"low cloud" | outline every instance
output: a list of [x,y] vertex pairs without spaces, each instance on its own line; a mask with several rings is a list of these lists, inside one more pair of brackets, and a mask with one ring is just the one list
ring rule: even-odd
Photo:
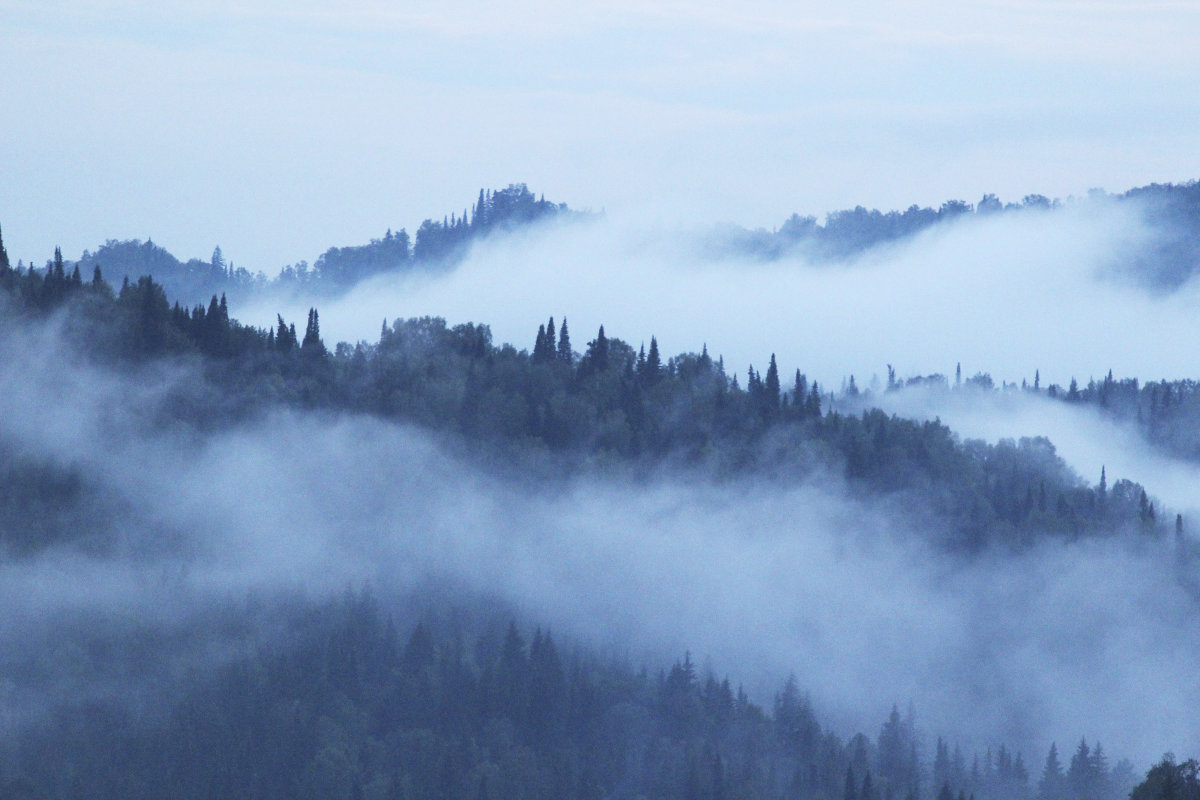
[[[1196,602],[1172,580],[1172,550],[1166,543],[1117,540],[1048,541],[1027,552],[964,558],[944,555],[889,504],[852,496],[833,477],[788,484],[746,477],[717,485],[693,474],[660,475],[652,479],[592,475],[550,483],[487,474],[419,430],[379,419],[281,411],[209,435],[148,424],[174,384],[198,379],[183,365],[136,384],[65,359],[63,368],[15,355],[55,341],[53,332],[6,338],[5,378],[26,388],[0,418],[0,437],[81,467],[127,514],[112,525],[128,546],[90,555],[61,549],[0,565],[7,612],[0,636],[11,651],[17,641],[61,649],[74,631],[143,630],[166,643],[142,669],[155,680],[236,656],[255,623],[220,623],[252,598],[327,597],[366,584],[389,598],[413,597],[433,586],[465,599],[491,597],[564,638],[656,667],[691,651],[694,660],[743,683],[764,703],[793,671],[826,722],[844,734],[859,730],[874,734],[894,702],[914,701],[922,731],[959,740],[968,750],[1008,743],[1036,765],[1049,742],[1099,738],[1110,753],[1149,762],[1168,749],[1187,753],[1200,745],[1200,727],[1193,714],[1200,692],[1191,676],[1200,651],[1200,634],[1190,632]],[[25,699],[69,701],[100,688],[78,680],[79,659],[61,659],[50,649],[7,671],[9,721],[33,713]],[[48,619],[57,635],[28,636]],[[168,537],[162,549],[138,544],[152,537]],[[53,421],[54,434],[44,434],[37,420]]]
[[[282,307],[290,319],[304,319],[309,304],[318,304],[326,340],[377,341],[381,320],[429,315],[490,324],[497,340],[531,348],[538,325],[551,315],[568,318],[576,348],[581,350],[600,325],[636,346],[656,335],[663,353],[698,351],[704,343],[739,375],[752,363],[761,371],[775,352],[785,379],[797,368],[835,388],[852,373],[862,387],[892,364],[901,376],[952,372],[960,362],[967,375],[988,370],[998,382],[1030,380],[1039,369],[1043,385],[1108,372],[1141,376],[1186,375],[1193,366],[1187,351],[1163,343],[1200,338],[1200,285],[1193,281],[1168,294],[1145,287],[1130,267],[1155,240],[1135,205],[1089,201],[1050,211],[1031,211],[962,219],[893,245],[875,248],[850,263],[813,262],[798,254],[768,263],[743,256],[718,259],[703,254],[714,233],[655,229],[621,218],[537,228],[476,245],[462,265],[448,273],[376,277],[336,301],[296,301]],[[239,312],[248,323],[270,325],[282,301],[269,299]]]

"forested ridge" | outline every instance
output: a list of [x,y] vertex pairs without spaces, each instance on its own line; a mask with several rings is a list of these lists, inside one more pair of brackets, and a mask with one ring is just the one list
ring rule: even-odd
[[[463,257],[471,245],[492,235],[551,220],[589,220],[599,216],[534,194],[524,183],[513,184],[501,189],[480,189],[478,197],[461,211],[423,220],[412,235],[402,226],[364,244],[329,247],[312,261],[284,265],[276,274],[236,265],[217,245],[208,259],[194,257],[182,261],[152,239],[109,240],[65,263],[68,272],[78,266],[85,278],[98,266],[114,281],[150,276],[185,305],[223,294],[241,300],[268,291],[301,293],[307,296],[333,296],[374,275],[448,269]],[[716,257],[741,256],[772,260],[795,254],[820,261],[841,261],[854,258],[874,248],[900,242],[942,224],[973,217],[989,217],[1013,212],[1047,210],[1087,201],[1135,205],[1148,229],[1154,231],[1154,242],[1134,255],[1129,266],[1138,280],[1160,289],[1176,289],[1200,268],[1200,182],[1152,184],[1114,195],[1095,189],[1084,198],[1051,199],[1039,194],[1026,195],[1020,202],[1002,202],[995,194],[987,194],[974,204],[959,199],[946,201],[936,208],[913,205],[902,211],[856,208],[831,211],[821,223],[815,216],[793,213],[772,230],[724,226],[708,232],[702,250]],[[49,259],[39,269],[53,268]]]
[[[64,313],[67,336],[96,360],[126,369],[157,359],[194,359],[207,379],[194,393],[175,396],[161,413],[195,426],[221,426],[279,405],[372,415],[414,423],[446,435],[482,459],[501,452],[503,461],[540,462],[568,471],[601,467],[644,470],[663,464],[696,470],[712,479],[749,472],[784,479],[832,469],[861,491],[895,498],[951,548],[972,552],[994,546],[1020,548],[1045,535],[1071,536],[1132,530],[1161,534],[1167,521],[1143,487],[1123,476],[1090,484],[1069,470],[1046,438],[963,442],[937,421],[918,422],[871,409],[858,414],[838,413],[833,396],[797,369],[785,382],[772,354],[764,372],[749,366],[743,379],[702,350],[664,358],[653,335],[637,349],[600,329],[578,353],[566,318],[539,325],[531,351],[493,342],[487,325],[468,323],[450,327],[440,318],[401,320],[383,326],[378,343],[340,344],[331,352],[321,338],[319,312],[311,308],[302,330],[282,317],[269,330],[245,326],[231,316],[224,296],[189,309],[169,301],[162,287],[146,275],[113,291],[97,267],[86,284],[76,267],[69,276],[59,253],[45,274],[0,266],[0,286],[6,291],[13,318]],[[71,494],[86,491],[77,477],[63,476],[46,484]]]
[[[368,591],[353,590],[337,602],[299,601],[282,614],[283,636],[247,636],[238,656],[214,670],[165,681],[150,711],[102,701],[30,725],[0,747],[0,784],[8,797],[513,798],[733,798],[1118,800],[1137,782],[1129,762],[1112,763],[1097,741],[1027,756],[998,742],[995,751],[969,752],[918,728],[914,711],[894,709],[873,736],[826,729],[802,687],[789,680],[764,707],[729,678],[705,673],[685,653],[671,667],[632,665],[567,646],[533,622],[434,612],[406,627]],[[1132,479],[1101,474],[1095,484],[1071,472],[1046,438],[964,442],[942,423],[910,421],[872,408],[849,414],[858,388],[829,392],[798,369],[786,376],[768,353],[763,368],[733,369],[701,350],[665,356],[652,333],[636,347],[604,330],[580,337],[564,318],[547,318],[524,346],[494,342],[486,323],[451,325],[436,317],[385,322],[375,343],[325,345],[318,311],[262,329],[239,323],[225,296],[214,294],[207,304],[183,305],[149,274],[111,286],[97,263],[88,274],[56,253],[45,270],[14,268],[0,243],[0,331],[54,323],[71,349],[91,364],[131,378],[155,364],[174,363],[196,370],[203,380],[175,388],[145,425],[205,432],[252,422],[276,408],[381,418],[416,425],[503,479],[621,472],[636,478],[672,469],[713,485],[744,475],[785,483],[828,474],[909,519],[938,546],[962,557],[1026,549],[1049,537],[1187,538],[1183,524]],[[53,548],[105,553],[105,527],[123,512],[97,492],[88,471],[0,441],[0,534],[4,559],[17,562]],[[1140,413],[1152,433],[1183,418],[1194,394],[1178,384],[1130,384],[1109,378],[1064,392],[1068,402],[1097,402],[1126,415]],[[1176,799],[1196,782],[1194,764],[1167,759],[1155,769],[1135,800]],[[117,631],[114,649],[146,647],[136,632]],[[479,214],[430,228],[469,230]],[[946,389],[981,392],[983,379]]]
[[[183,262],[152,240],[109,240],[93,250],[85,250],[76,261],[65,261],[68,273],[77,267],[88,276],[98,267],[116,281],[151,276],[175,298],[190,303],[217,293],[244,298],[266,290],[308,292],[331,296],[379,273],[442,269],[454,264],[472,242],[545,220],[588,218],[589,213],[570,210],[565,203],[553,203],[535,195],[523,184],[513,184],[503,189],[481,191],[469,209],[446,215],[441,221],[426,218],[411,237],[406,229],[391,230],[365,244],[327,248],[311,265],[306,261],[286,265],[271,279],[261,269],[251,270],[227,258],[218,244],[207,260],[193,257]],[[54,261],[47,261],[43,268],[54,269]]]

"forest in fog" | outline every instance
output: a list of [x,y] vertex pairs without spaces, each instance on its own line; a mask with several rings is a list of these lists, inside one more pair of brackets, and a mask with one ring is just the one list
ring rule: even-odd
[[[1200,471],[1200,383],[1159,369],[1194,358],[1191,340],[1145,341],[1191,308],[1200,261],[1200,184],[1189,182],[1058,201],[1038,195],[885,212],[858,207],[817,218],[792,213],[770,232],[732,226],[647,233],[533,194],[523,183],[482,191],[462,210],[284,267],[270,278],[213,255],[182,261],[151,240],[108,241],[78,256],[11,261],[0,238],[0,778],[0,798],[487,798],[679,798],[690,800],[1148,800],[1199,799],[1196,659],[1200,656],[1200,509],[1192,491]],[[926,357],[959,342],[861,311],[906,303],[899,294],[872,301],[861,288],[882,276],[911,275],[911,295],[960,300],[917,268],[1002,238],[1062,256],[1060,282],[1106,335],[1072,365],[1038,328],[988,331],[1020,352],[1029,374]],[[699,312],[713,292],[731,299],[745,285],[779,288],[775,303],[804,302],[805,323]],[[655,305],[633,328],[618,305],[574,295],[543,308],[548,270]],[[607,256],[632,251],[680,270],[662,286],[639,283]],[[451,307],[374,319],[375,303],[433,303],[445,297]],[[1021,282],[1033,309],[1067,304],[1050,275],[1051,292]],[[882,340],[896,359],[862,373],[861,357]],[[1136,375],[1102,359],[1145,352],[1147,371]],[[820,284],[844,288],[805,302],[795,288]],[[1114,285],[1129,298],[1120,316],[1102,301]],[[816,306],[834,306],[848,319],[825,326]],[[716,339],[729,326],[754,330],[736,342]]]

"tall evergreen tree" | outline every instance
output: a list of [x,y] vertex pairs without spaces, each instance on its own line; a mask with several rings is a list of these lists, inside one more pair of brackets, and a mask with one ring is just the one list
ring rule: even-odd
[[600,325],[596,339],[590,342],[585,356],[588,362],[589,368],[594,371],[603,371],[608,368],[609,352],[609,343],[605,333],[603,325]]
[[1085,739],[1081,739],[1080,743],[1072,758],[1066,774],[1066,788],[1071,798],[1084,798],[1088,800],[1095,800],[1089,796],[1094,783],[1091,750],[1087,744]]
[[661,358],[657,342],[656,337],[652,336],[649,350],[646,356],[643,377],[650,383],[654,383],[660,378],[662,370]]
[[535,363],[544,360],[546,351],[546,332],[544,324],[539,324],[539,328],[536,336],[535,343],[532,354],[532,359]]
[[778,409],[780,405],[780,400],[781,388],[777,364],[775,354],[772,352],[765,380],[765,401],[767,409],[772,412]]
[[314,308],[310,308],[304,337],[302,341],[301,348],[304,352],[318,354],[324,353],[325,349],[320,337],[319,322],[318,311]]
[[573,363],[574,354],[573,353],[568,331],[567,317],[564,317],[559,332],[559,337],[557,345],[557,358],[569,365]]

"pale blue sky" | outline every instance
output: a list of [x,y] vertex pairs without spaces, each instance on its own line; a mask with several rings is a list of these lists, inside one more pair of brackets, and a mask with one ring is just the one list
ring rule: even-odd
[[1095,2],[738,2],[659,3],[653,10],[627,0],[581,4],[444,0],[435,3],[179,2],[0,0],[0,222],[11,257],[44,260],[58,243],[70,258],[108,238],[152,237],[180,257],[208,256],[216,243],[239,265],[273,274],[285,263],[314,258],[329,245],[352,244],[465,207],[480,189],[522,180],[554,200],[667,222],[719,222],[772,227],[794,211],[816,215],[857,204],[889,208],[997,193],[1010,200],[1031,192],[1058,196],[1200,177],[1200,7],[1193,3]]

